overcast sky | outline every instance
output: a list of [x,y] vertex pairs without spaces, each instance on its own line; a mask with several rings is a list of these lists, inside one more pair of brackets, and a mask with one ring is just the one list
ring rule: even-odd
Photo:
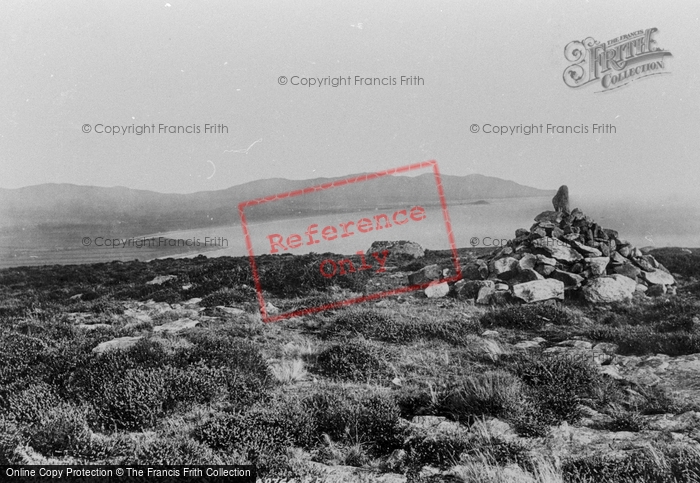
[[[652,197],[697,189],[700,175],[700,1],[673,1],[404,1],[187,1],[80,1],[12,2],[3,0],[0,15],[0,188],[14,188],[51,182],[124,187],[179,193],[220,189],[261,178],[280,177],[295,179],[342,176],[436,159],[443,174],[464,175],[474,173],[500,177],[539,188],[554,188],[567,183],[573,192],[591,194],[626,193]],[[668,75],[652,76],[611,92],[597,93],[599,86],[570,89],[562,80],[565,44],[591,36],[602,43],[621,35],[654,27],[656,45],[672,53]],[[614,124],[616,134],[504,135],[470,133],[470,125],[542,124],[571,125]],[[395,77],[403,76],[421,76],[424,85],[313,87],[279,85],[278,77]],[[225,124],[228,134],[96,134],[96,125],[119,126],[160,124],[203,127],[207,124]],[[82,132],[83,124],[90,124],[91,133]]]

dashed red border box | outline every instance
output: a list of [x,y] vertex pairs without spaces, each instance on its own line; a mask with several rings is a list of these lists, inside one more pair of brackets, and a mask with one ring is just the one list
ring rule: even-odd
[[291,197],[303,195],[308,193],[379,178],[389,175],[403,173],[432,167],[453,260],[455,272],[453,276],[441,278],[438,282],[451,282],[460,280],[462,276],[453,232],[438,166],[435,160],[423,162],[327,183],[306,188],[241,202],[238,206],[240,216],[259,304],[262,320],[267,323],[364,302],[378,299],[393,295],[410,292],[426,288],[432,281],[371,294],[342,301],[338,301],[320,306],[302,309],[275,315],[268,315],[254,253],[245,213],[247,207]]

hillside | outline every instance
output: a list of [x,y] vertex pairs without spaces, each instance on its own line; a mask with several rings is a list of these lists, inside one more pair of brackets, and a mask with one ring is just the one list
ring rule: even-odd
[[[231,225],[239,222],[237,207],[240,202],[330,182],[340,178],[319,178],[307,180],[292,180],[277,178],[258,180],[218,191],[197,192],[190,194],[171,194],[117,187],[111,188],[65,184],[45,184],[16,189],[0,189],[0,227],[10,228],[40,226],[99,225],[112,227],[126,236],[184,229]],[[333,210],[351,211],[397,204],[430,204],[436,201],[435,181],[432,173],[411,178],[394,176],[373,181],[345,186],[312,195],[291,198],[288,203],[269,203],[258,215],[267,217],[279,217]],[[529,197],[551,195],[554,191],[536,189],[498,178],[476,175],[462,176],[441,176],[448,202],[455,203],[484,199]]]

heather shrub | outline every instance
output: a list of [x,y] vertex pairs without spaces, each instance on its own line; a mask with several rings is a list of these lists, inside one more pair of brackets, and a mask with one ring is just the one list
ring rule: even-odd
[[179,364],[185,366],[196,363],[200,361],[212,367],[221,367],[248,373],[264,381],[270,379],[269,369],[258,347],[253,343],[234,338],[222,332],[202,330],[188,334],[189,340],[194,343],[193,347],[180,351],[177,358]]
[[317,427],[317,432],[326,434],[333,440],[351,444],[361,443],[367,445],[374,454],[387,454],[400,445],[403,434],[399,424],[399,409],[393,397],[382,393],[368,393],[354,394],[349,391],[331,386],[316,391],[305,399],[304,403],[314,417]]
[[136,368],[123,371],[102,385],[99,393],[93,401],[100,423],[109,428],[132,430],[141,430],[151,427],[163,413],[166,400],[165,381],[159,370],[155,369],[144,369]]
[[188,437],[167,438],[162,436],[138,446],[133,454],[122,460],[119,464],[128,465],[203,465],[228,464],[245,464],[245,461],[224,461],[208,446]]
[[252,300],[253,298],[252,294],[246,293],[242,290],[237,288],[222,288],[203,297],[199,304],[200,306],[205,307],[228,306],[241,303]]
[[[47,344],[39,338],[14,332],[5,332],[0,335],[0,341],[2,348],[0,352],[0,387],[7,385],[22,379],[40,376],[45,365],[49,349]],[[0,398],[2,398],[3,391],[0,388]]]
[[59,405],[61,401],[53,387],[43,382],[35,381],[24,389],[17,392],[13,392],[8,395],[4,409],[4,413],[8,419],[21,423],[28,424],[35,424],[40,422],[45,414],[46,414],[53,408]]
[[226,370],[221,368],[212,368],[200,362],[185,368],[167,366],[163,371],[163,376],[165,380],[165,386],[166,398],[164,402],[164,409],[170,410],[181,404],[187,406],[198,404],[208,403],[224,397],[228,394],[228,375]]
[[69,454],[73,449],[89,443],[91,439],[91,432],[89,428],[84,408],[80,408],[70,404],[63,403],[53,407],[43,414],[39,423],[29,428],[28,442],[34,449],[47,456],[58,456]]
[[[345,275],[337,274],[329,277],[322,274],[321,269],[321,264],[324,259],[322,255],[309,254],[290,257],[272,257],[260,259],[259,272],[262,288],[275,295],[283,297],[298,296],[314,291],[326,291],[329,287],[336,285],[357,292],[364,292],[366,284],[370,277],[369,271],[359,271],[356,267],[355,272],[351,272],[349,266]],[[349,257],[355,267],[362,266],[359,257]],[[327,274],[329,269],[325,267]]]
[[360,381],[366,382],[387,379],[391,374],[391,370],[386,361],[387,353],[383,350],[362,339],[354,339],[334,344],[318,354],[317,361],[317,372],[333,380]]
[[259,472],[265,474],[279,471],[285,457],[287,448],[292,446],[309,447],[315,442],[315,421],[310,413],[296,400],[275,402],[272,406],[256,406],[243,413],[220,413],[194,429],[193,434],[194,438],[208,445],[215,450],[237,454],[256,465]]

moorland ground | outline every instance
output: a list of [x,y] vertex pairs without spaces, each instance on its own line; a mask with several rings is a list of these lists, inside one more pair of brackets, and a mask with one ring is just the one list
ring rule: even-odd
[[[700,253],[661,249],[652,252],[679,280],[678,295],[650,298],[639,294],[629,302],[594,306],[574,302],[483,307],[457,297],[427,298],[419,291],[267,324],[261,322],[247,258],[221,257],[15,268],[0,270],[0,460],[3,464],[61,462],[121,464],[256,464],[259,476],[336,476],[339,481],[700,481]],[[258,257],[264,298],[280,311],[320,305],[407,284],[407,275],[430,263],[452,266],[449,252],[427,252],[424,259],[391,259],[386,273],[362,272],[330,278],[320,276],[319,263],[329,255]],[[471,250],[459,250],[462,262],[479,254]]]

